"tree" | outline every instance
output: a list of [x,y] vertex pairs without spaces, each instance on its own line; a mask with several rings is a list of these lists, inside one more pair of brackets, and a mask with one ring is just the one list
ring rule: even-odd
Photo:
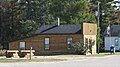
[[0,8],[0,22],[1,20],[0,27],[0,42],[1,44],[5,44],[11,41],[12,40],[17,39],[21,39],[19,38],[30,36],[34,33],[35,33],[35,29],[36,31],[38,27],[44,24],[56,24],[56,22],[55,22],[57,17],[60,17],[62,23],[65,24],[77,24],[82,23],[87,21],[94,22],[95,22],[95,18],[93,13],[90,9],[86,0],[0,0],[0,6],[3,6],[1,7]]
[[[99,8],[100,12],[100,22],[97,33],[97,52],[100,53],[98,52],[104,49],[103,41],[104,43],[103,39],[104,41],[104,32],[106,28],[104,27],[107,25],[111,23],[113,23],[113,21],[112,16],[115,12],[112,6],[111,5],[113,0],[91,0],[90,5],[91,7],[92,5],[92,9],[94,12],[94,14],[96,10],[97,12],[98,8],[97,9],[98,5],[98,2],[100,2],[100,10]],[[97,17],[96,15],[96,19],[97,21]]]
[[48,12],[47,14],[48,10],[48,6],[49,8],[48,3],[49,5],[48,1],[50,0],[21,0],[20,2],[19,0],[19,5],[20,3],[21,7],[23,7],[24,12],[24,16],[23,20],[32,20],[38,23],[38,25],[41,25],[46,23],[47,21],[48,16],[47,18],[47,16]]
[[3,49],[6,48],[8,47],[5,47],[9,42],[15,39],[20,39],[20,38],[29,36],[33,34],[34,30],[36,30],[38,25],[34,20],[23,20],[25,14],[24,13],[23,6],[20,5],[17,1],[18,0],[13,0],[9,1],[4,1],[0,3],[2,3],[1,6],[2,6],[0,10],[1,11],[0,16],[0,22],[1,20],[0,26],[1,24],[0,29],[0,44],[4,46]]
[[[39,26],[37,23],[37,22],[30,20],[22,21],[24,20],[20,21],[20,27],[19,25],[18,29],[14,30],[15,34],[17,34],[17,38],[18,37],[22,38],[30,36],[35,34],[36,30]],[[22,29],[19,29],[20,28]],[[18,33],[19,33],[19,34],[18,35]]]
[[[82,23],[88,21],[95,22],[95,19],[92,19],[96,17],[90,16],[93,14],[90,15],[89,11],[88,2],[85,0],[50,0],[49,2],[49,6],[50,6],[48,10],[49,13],[48,16],[50,19],[54,19],[58,17],[60,17],[61,21],[61,22],[67,24],[65,23],[70,24],[77,24]],[[52,24],[54,21],[50,22],[47,24]]]
[[91,12],[88,6],[88,2],[85,0],[21,0],[19,3],[24,7],[24,11],[25,15],[24,16],[24,20],[31,20],[31,19],[35,21],[41,25],[44,24],[56,24],[57,17],[60,17],[62,23],[64,24],[68,23],[66,24],[77,24],[82,23],[87,21],[94,22],[95,22],[95,18],[93,14],[93,12]]
[[119,10],[115,10],[113,15],[112,15],[110,19],[111,19],[111,22],[109,23],[114,24],[119,24],[120,26],[120,11]]
[[101,30],[100,27],[97,27],[97,39],[96,37],[97,43],[97,52],[99,55],[100,50],[104,47],[100,44],[103,44],[103,41],[101,37],[100,30]]

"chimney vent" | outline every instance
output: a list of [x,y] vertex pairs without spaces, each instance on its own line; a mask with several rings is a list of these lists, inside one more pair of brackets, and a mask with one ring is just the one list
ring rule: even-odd
[[57,20],[58,18],[58,27],[60,24],[60,18],[58,16]]

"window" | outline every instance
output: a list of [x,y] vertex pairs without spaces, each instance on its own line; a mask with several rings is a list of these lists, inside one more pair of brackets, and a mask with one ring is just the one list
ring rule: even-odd
[[115,38],[115,46],[118,46],[119,44],[119,39],[117,38]]
[[25,48],[25,42],[20,42],[19,47],[20,50],[24,50]]
[[49,38],[45,38],[45,42],[44,40],[45,44],[44,42],[45,46],[45,49],[49,49]]
[[72,38],[67,38],[67,48],[70,49],[71,49],[72,45]]

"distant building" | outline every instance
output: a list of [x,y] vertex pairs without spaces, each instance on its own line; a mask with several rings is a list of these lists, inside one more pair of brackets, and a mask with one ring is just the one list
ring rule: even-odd
[[120,25],[111,25],[110,28],[110,34],[108,36],[107,31],[107,30],[103,33],[105,33],[104,40],[104,47],[106,48],[103,48],[107,51],[111,50],[110,49],[110,46],[113,45],[114,45],[115,49],[115,50],[120,51]]

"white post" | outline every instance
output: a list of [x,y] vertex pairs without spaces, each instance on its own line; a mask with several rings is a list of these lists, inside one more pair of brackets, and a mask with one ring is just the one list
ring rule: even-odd
[[114,55],[115,53],[115,46],[114,48]]
[[32,46],[30,49],[30,61],[32,58]]

